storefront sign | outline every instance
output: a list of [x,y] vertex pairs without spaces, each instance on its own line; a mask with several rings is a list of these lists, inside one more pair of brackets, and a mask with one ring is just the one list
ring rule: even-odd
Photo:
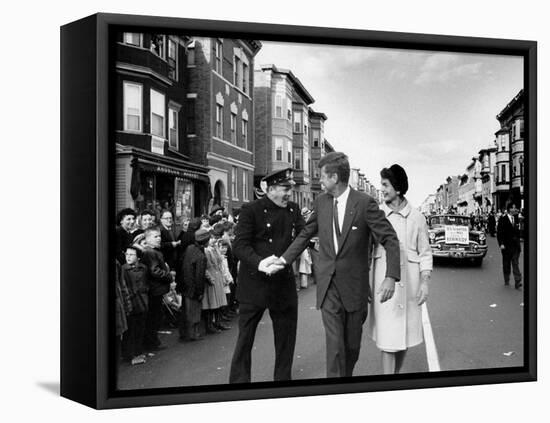
[[200,180],[205,178],[201,175],[200,174],[188,171],[178,170],[173,168],[157,165],[154,170],[159,173],[169,174],[172,175],[183,178],[192,179],[196,179]]
[[456,244],[464,244],[469,245],[469,228],[466,226],[455,226],[445,225],[445,243]]

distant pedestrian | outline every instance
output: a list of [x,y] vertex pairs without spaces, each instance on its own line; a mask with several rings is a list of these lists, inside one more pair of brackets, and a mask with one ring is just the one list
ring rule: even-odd
[[491,211],[487,219],[487,225],[490,236],[494,237],[496,233],[496,220],[495,215],[493,211]]
[[176,265],[178,248],[181,242],[177,240],[174,231],[172,213],[165,208],[161,213],[160,219],[161,223],[160,227],[161,231],[161,251],[167,264],[169,265],[172,270],[176,270]]
[[522,285],[522,275],[519,266],[519,257],[521,249],[518,214],[518,210],[514,202],[509,202],[506,207],[506,213],[498,220],[497,235],[498,243],[501,251],[503,262],[503,268],[504,284],[509,285],[510,274],[512,269],[514,277],[516,289],[520,289]]

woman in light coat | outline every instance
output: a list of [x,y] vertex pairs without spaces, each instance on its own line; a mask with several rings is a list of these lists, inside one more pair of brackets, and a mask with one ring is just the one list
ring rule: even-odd
[[395,284],[395,290],[393,298],[381,304],[378,291],[386,273],[386,256],[384,248],[380,245],[376,245],[373,257],[373,275],[371,286],[374,296],[369,313],[368,333],[382,353],[382,365],[384,374],[400,373],[407,349],[423,342],[422,314],[421,307],[428,297],[428,289],[432,268],[432,255],[426,221],[423,215],[417,210],[413,208],[404,196],[408,189],[408,178],[403,168],[396,164],[381,171],[381,181],[384,203],[381,207],[396,232],[400,242],[401,270],[401,280]]

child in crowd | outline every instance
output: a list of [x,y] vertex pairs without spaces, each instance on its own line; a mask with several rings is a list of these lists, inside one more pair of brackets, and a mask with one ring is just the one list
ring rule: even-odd
[[160,250],[161,244],[161,230],[157,227],[152,227],[145,230],[145,246],[142,257],[142,263],[148,268],[149,294],[149,306],[146,323],[146,330],[144,340],[144,346],[146,350],[162,349],[160,340],[158,336],[162,317],[162,303],[163,295],[170,291],[170,284],[173,280],[173,274],[166,263]]
[[206,271],[207,261],[204,250],[210,239],[210,232],[204,229],[197,229],[194,234],[195,242],[187,247],[183,256],[182,272],[180,272],[183,276],[179,284],[178,289],[183,295],[184,302],[183,323],[180,327],[180,341],[186,342],[191,341],[198,341],[203,339],[199,332],[199,326],[201,317],[202,301],[204,295],[206,283]]
[[224,292],[224,280],[222,272],[222,258],[217,246],[217,242],[223,234],[223,224],[218,224],[211,232],[211,236],[209,246],[205,249],[205,253],[207,260],[206,276],[207,282],[202,303],[203,312],[205,320],[207,333],[217,333],[223,330],[231,329],[225,325],[221,322],[220,309],[228,304]]
[[229,306],[231,303],[231,286],[234,282],[233,277],[231,273],[229,268],[227,254],[230,247],[229,243],[226,239],[222,238],[218,240],[218,249],[221,255],[222,261],[222,273],[224,284],[224,293],[225,293],[228,306],[221,307],[221,319],[228,321],[233,316],[229,314],[230,312]]
[[139,262],[139,251],[135,246],[126,247],[125,256],[126,262],[121,268],[121,278],[128,290],[131,304],[131,312],[128,313],[127,320],[128,329],[124,334],[122,341],[122,354],[124,359],[128,361],[133,365],[145,363],[145,356],[143,353],[143,341],[145,330],[146,319],[148,308],[148,296],[149,286],[147,278],[147,268]]

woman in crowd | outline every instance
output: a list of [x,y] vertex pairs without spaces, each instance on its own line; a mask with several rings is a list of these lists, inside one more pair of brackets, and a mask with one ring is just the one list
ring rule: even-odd
[[373,279],[371,288],[373,295],[369,317],[368,332],[382,352],[382,365],[384,374],[400,373],[407,349],[423,342],[423,334],[421,306],[428,298],[428,289],[432,268],[432,255],[426,221],[422,214],[412,206],[405,197],[408,187],[408,180],[405,170],[395,163],[389,168],[384,168],[381,172],[381,183],[384,202],[381,208],[392,225],[400,241],[401,269],[401,280],[395,284],[395,291],[393,297],[384,303],[380,302],[379,291],[386,274],[386,262],[385,249],[380,245],[376,245],[373,257]]
[[125,263],[125,249],[132,244],[134,237],[132,231],[134,228],[136,217],[136,212],[130,208],[123,208],[117,215],[116,221],[117,225],[115,231],[115,253],[117,259],[121,265]]

